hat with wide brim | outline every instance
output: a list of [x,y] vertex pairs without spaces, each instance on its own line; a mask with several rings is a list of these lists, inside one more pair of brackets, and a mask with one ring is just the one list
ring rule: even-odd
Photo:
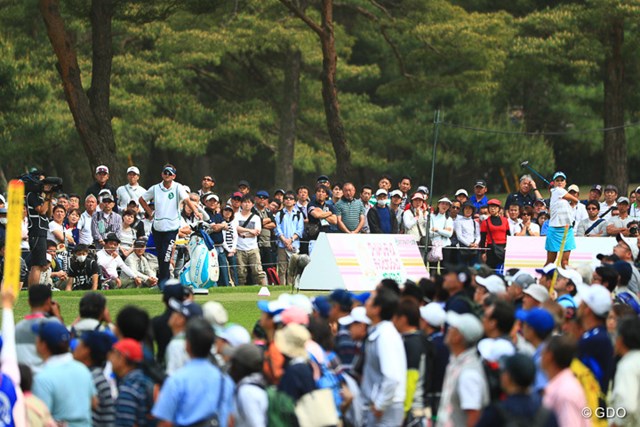
[[311,338],[309,331],[302,325],[292,323],[277,331],[276,332],[274,342],[277,349],[284,355],[290,358],[299,358],[308,359],[308,354],[305,345]]

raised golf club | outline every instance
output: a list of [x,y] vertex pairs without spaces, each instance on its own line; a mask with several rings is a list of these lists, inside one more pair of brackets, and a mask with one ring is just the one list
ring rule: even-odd
[[530,166],[529,165],[529,161],[524,161],[522,162],[521,162],[520,166],[528,170],[544,181],[547,185],[550,185],[550,182],[542,175],[537,171]]

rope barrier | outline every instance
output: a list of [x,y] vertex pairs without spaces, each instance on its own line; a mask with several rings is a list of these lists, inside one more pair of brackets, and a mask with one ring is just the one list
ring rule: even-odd
[[495,129],[489,129],[470,126],[441,121],[436,123],[447,127],[484,133],[508,135],[529,136],[558,136],[574,134],[578,135],[594,133],[603,133],[612,132],[617,130],[636,127],[640,126],[640,122],[636,122],[619,126],[604,128],[584,130],[554,131],[548,132],[534,132],[510,131]]

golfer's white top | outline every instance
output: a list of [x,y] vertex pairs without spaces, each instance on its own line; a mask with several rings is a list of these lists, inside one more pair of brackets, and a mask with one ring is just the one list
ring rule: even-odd
[[178,230],[180,227],[180,203],[189,197],[186,187],[174,181],[168,189],[161,183],[153,185],[150,189],[146,191],[142,197],[147,203],[153,200],[155,204],[155,212],[153,222],[153,229],[163,232]]
[[568,193],[565,189],[558,187],[551,188],[550,213],[550,219],[549,226],[554,227],[563,227],[567,225],[571,225],[574,220],[574,211],[567,200],[562,198]]

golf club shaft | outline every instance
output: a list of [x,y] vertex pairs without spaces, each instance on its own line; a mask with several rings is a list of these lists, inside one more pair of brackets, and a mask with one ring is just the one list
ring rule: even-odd
[[541,179],[548,185],[550,185],[550,182],[542,175],[530,166],[528,164],[524,164],[523,167],[524,167]]

